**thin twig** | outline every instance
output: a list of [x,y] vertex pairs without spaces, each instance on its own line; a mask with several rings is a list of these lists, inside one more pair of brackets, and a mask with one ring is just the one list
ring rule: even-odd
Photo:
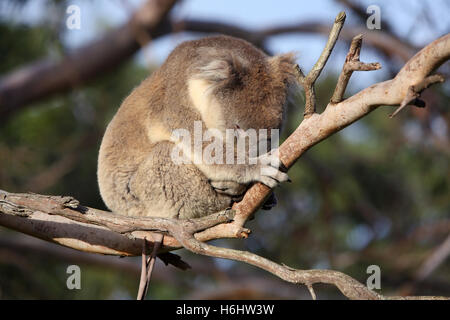
[[151,278],[151,277],[156,259],[157,253],[160,248],[164,238],[164,234],[157,234],[157,235],[154,240],[154,246],[152,252],[150,256],[146,262],[147,268],[146,267],[147,271],[146,277],[144,294],[142,299],[144,299],[147,294]]
[[306,285],[310,293],[313,300],[317,300],[317,298],[312,284],[308,284]]
[[418,282],[420,282],[427,278],[430,274],[440,266],[450,255],[450,235],[448,235],[444,242],[439,245],[430,255],[423,263],[418,270],[416,274],[416,278]]
[[306,77],[306,81],[313,84],[317,79],[325,66],[332,51],[338,39],[341,30],[345,22],[346,16],[345,11],[341,11],[336,17],[332,28],[329,35],[327,42],[319,58],[316,63]]
[[320,56],[315,64],[306,77],[303,74],[300,69],[298,80],[303,87],[305,92],[305,106],[304,117],[307,118],[316,112],[316,103],[315,90],[314,86],[316,81],[323,69],[335,45],[338,38],[340,32],[344,24],[346,16],[345,12],[341,11],[336,17],[332,28],[329,35],[327,42]]
[[137,297],[137,300],[143,300],[146,289],[147,269],[147,241],[145,236],[143,239],[142,255],[141,262],[141,270],[139,286]]
[[436,74],[427,77],[415,85],[410,86],[405,97],[398,108],[390,115],[390,119],[394,117],[403,109],[408,105],[413,105],[419,107],[426,107],[423,101],[419,99],[421,92],[430,86],[437,83],[441,83],[445,81],[445,78],[440,74]]
[[349,81],[354,71],[366,71],[377,70],[381,68],[381,65],[378,63],[371,63],[367,64],[360,61],[360,54],[362,43],[362,33],[353,38],[350,47],[349,51],[346,57],[344,65],[341,73],[338,79],[336,87],[330,102],[334,104],[341,102],[343,98],[346,89]]

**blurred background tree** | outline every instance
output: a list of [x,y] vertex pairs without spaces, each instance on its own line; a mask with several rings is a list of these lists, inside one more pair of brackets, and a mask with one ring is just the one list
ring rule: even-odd
[[[251,251],[298,268],[329,268],[342,271],[365,283],[368,265],[380,265],[382,293],[389,294],[450,295],[450,142],[449,83],[432,88],[424,93],[425,109],[410,109],[389,120],[390,108],[378,110],[311,149],[289,172],[294,183],[277,188],[278,206],[270,211],[261,211],[249,225],[253,232],[248,240],[217,240],[216,244]],[[124,97],[159,65],[176,44],[202,35],[193,32],[167,33],[109,71],[94,76],[86,83],[30,103],[24,108],[0,119],[0,188],[12,192],[30,192],[73,196],[88,206],[106,210],[99,194],[96,179],[97,156],[102,134]],[[45,299],[49,298],[84,299],[134,298],[137,290],[140,259],[99,256],[57,246],[0,227],[0,299]],[[23,1],[3,1],[0,5],[0,75],[6,75],[31,62],[46,58],[56,60],[127,20],[141,1]],[[182,250],[178,251],[194,268],[183,273],[158,261],[148,298],[310,298],[305,288],[285,283],[255,268],[236,262],[196,256]],[[250,2],[226,1],[226,11],[221,3],[197,0],[180,2],[170,14],[174,21],[188,17],[203,18],[251,29],[266,28],[288,21],[329,24],[339,10],[347,10],[349,28],[365,28],[364,14],[369,2],[321,1],[306,10],[299,1],[288,1],[284,5],[265,2]],[[388,34],[412,52],[448,31],[450,27],[446,13],[450,8],[446,1],[399,1],[395,3],[379,2],[382,9],[382,28],[374,34]],[[320,45],[325,39],[318,30],[288,35],[274,35],[257,43],[269,52],[299,51],[299,64],[307,70],[321,51]],[[384,71],[354,75],[349,94],[382,79],[386,79],[404,64],[400,55],[369,45],[363,46],[362,61],[381,61]],[[341,41],[321,79],[317,92],[319,104],[326,105],[332,93],[349,44]],[[66,28],[66,9],[71,4],[81,5],[83,30],[74,32]],[[68,290],[66,269],[69,264],[78,264],[82,271],[82,290]],[[284,136],[289,135],[301,120],[302,108],[289,111]],[[324,286],[317,292],[319,298],[341,298],[336,289]],[[280,21],[267,21],[272,13]],[[441,69],[448,74],[448,63]],[[248,20],[240,20],[241,15],[248,15]]]

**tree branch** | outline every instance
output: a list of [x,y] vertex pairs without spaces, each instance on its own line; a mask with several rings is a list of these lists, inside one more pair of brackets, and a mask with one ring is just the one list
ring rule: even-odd
[[328,40],[319,58],[315,64],[306,77],[304,75],[300,68],[298,68],[299,74],[299,81],[303,87],[305,92],[305,107],[304,116],[305,118],[309,117],[316,112],[315,82],[319,76],[325,65],[337,41],[340,32],[345,22],[346,17],[345,12],[340,12],[336,18],[333,25],[329,35]]
[[[404,297],[384,297],[372,291],[354,279],[340,272],[329,270],[297,270],[284,265],[280,265],[274,262],[249,252],[211,246],[194,238],[197,227],[192,226],[206,225],[202,219],[189,220],[188,227],[185,227],[184,220],[176,220],[164,219],[166,223],[162,223],[158,217],[153,223],[175,238],[182,246],[194,253],[245,262],[265,270],[288,282],[306,285],[309,289],[314,283],[323,283],[335,285],[348,299],[400,299]],[[29,207],[47,208],[53,217],[63,217],[67,219],[74,219],[76,227],[80,227],[81,221],[88,225],[95,224],[93,228],[99,228],[98,225],[106,225],[118,231],[113,231],[105,227],[106,232],[103,236],[111,233],[120,234],[129,228],[123,228],[122,225],[126,225],[130,222],[129,217],[117,215],[114,219],[114,224],[108,219],[103,219],[102,213],[98,212],[91,216],[83,217],[90,208],[81,215],[63,212],[75,207],[79,210],[79,206],[71,197],[56,197],[31,194],[13,194],[0,190],[0,224],[5,225],[4,216],[14,216],[18,219],[24,220],[33,219],[32,215],[38,213]],[[83,239],[93,246],[92,242],[95,238],[91,233],[96,232],[95,236],[103,235],[94,229],[89,232],[89,239]],[[143,221],[142,226],[133,226],[132,230],[148,230],[147,221]],[[410,299],[446,299],[443,297],[406,297]],[[47,230],[42,232],[46,235],[52,234],[47,229],[51,229],[49,221],[46,221]],[[222,222],[220,215],[214,215],[216,224]],[[117,251],[103,250],[101,253],[117,254]],[[65,245],[72,244],[60,239],[58,243]],[[27,233],[25,228],[20,223],[22,232]],[[58,230],[64,229],[64,225],[58,225]],[[58,219],[52,219],[51,222],[59,222]],[[209,218],[209,222],[214,220]],[[108,212],[112,216],[116,216]],[[81,249],[80,245],[77,249]]]
[[[190,220],[177,220],[149,217],[137,218],[113,214],[109,212],[83,206],[75,199],[71,197],[50,196],[34,194],[15,194],[0,190],[0,225],[49,241],[58,243],[81,251],[126,256],[133,256],[140,255],[142,251],[142,240],[145,235],[151,238],[158,237],[157,233],[152,237],[148,231],[155,231],[169,234],[169,230],[182,229],[188,232],[197,232],[230,221],[235,213],[231,210],[226,210],[202,218]],[[179,241],[167,235],[164,239],[162,252],[179,248]],[[201,241],[212,240],[199,237]],[[153,243],[149,246],[153,248]]]
[[445,81],[445,79],[441,74],[437,74],[426,77],[417,84],[409,87],[406,95],[403,99],[399,107],[395,111],[394,113],[390,115],[391,118],[397,115],[402,109],[408,105],[413,105],[419,107],[425,107],[425,102],[419,99],[421,92],[430,86],[437,83],[441,83]]
[[[161,252],[165,252],[182,246],[196,253],[246,262],[270,272],[287,281],[304,284],[309,287],[318,282],[333,284],[346,296],[353,299],[382,299],[386,298],[371,291],[352,278],[339,272],[328,270],[298,270],[283,266],[251,253],[216,247],[203,243],[208,240],[227,237],[247,237],[250,231],[244,228],[245,222],[261,205],[270,192],[270,188],[258,182],[248,190],[242,201],[233,205],[233,212],[227,210],[203,218],[192,220],[175,220],[160,218],[136,218],[118,215],[82,206],[72,197],[59,197],[30,194],[14,194],[0,191],[0,224],[16,230],[83,251],[121,255],[139,255],[142,251],[142,237],[152,232],[167,234],[163,240]],[[446,35],[431,43],[415,55],[400,71],[395,78],[372,86],[339,103],[330,103],[322,114],[314,113],[304,119],[296,130],[285,141],[279,148],[280,159],[287,168],[291,167],[302,154],[314,145],[369,113],[381,105],[398,105],[404,100],[409,88],[414,85],[416,89],[425,88],[427,83],[433,83],[427,78],[432,71],[450,58],[450,35]],[[318,63],[318,74],[325,64],[326,57]],[[315,80],[319,74],[310,77]],[[232,217],[234,222],[227,223]],[[413,297],[420,299],[425,297]]]
[[354,71],[369,71],[381,69],[381,65],[378,63],[374,63],[366,64],[359,61],[362,42],[362,33],[353,38],[350,48],[348,53],[341,73],[338,80],[335,90],[331,99],[331,103],[338,103],[342,101],[344,94],[351,76]]
[[144,300],[146,296],[149,286],[154,266],[156,259],[157,253],[163,240],[164,236],[163,234],[158,234],[158,238],[153,241],[154,245],[150,257],[147,256],[147,251],[146,244],[147,242],[145,237],[143,241],[142,259],[141,274],[139,287],[137,296],[137,300]]
[[[316,113],[302,121],[298,128],[283,142],[279,149],[280,160],[288,169],[311,147],[366,115],[382,105],[397,105],[401,103],[409,87],[420,82],[435,69],[450,58],[450,33],[429,44],[415,55],[400,71],[395,78],[384,82],[378,83],[337,104],[330,103],[322,114]],[[243,232],[242,228],[247,219],[263,204],[271,189],[260,183],[256,183],[246,193],[242,201],[234,204],[232,209],[236,212],[233,223],[225,225],[219,225],[204,231],[198,235],[210,238],[214,235],[219,235],[223,237],[246,237],[249,231]]]

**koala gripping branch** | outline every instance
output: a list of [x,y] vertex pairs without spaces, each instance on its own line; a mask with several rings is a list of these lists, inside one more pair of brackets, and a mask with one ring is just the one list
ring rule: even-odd
[[[274,262],[252,253],[208,245],[194,237],[195,232],[214,226],[228,225],[234,215],[234,211],[228,210],[203,218],[190,220],[176,220],[157,218],[149,218],[137,219],[124,216],[114,215],[108,212],[81,206],[78,201],[71,197],[50,196],[33,194],[15,194],[0,190],[0,225],[56,243],[82,251],[97,253],[127,256],[141,254],[144,245],[143,238],[150,239],[150,250],[156,242],[163,238],[148,233],[148,231],[158,232],[173,237],[185,248],[195,253],[245,262],[265,270],[277,276],[286,281],[306,285],[315,298],[315,294],[312,285],[316,283],[323,283],[335,285],[347,298],[355,299],[446,299],[443,297],[384,297],[370,290],[365,286],[354,279],[342,273],[331,270],[297,270]],[[165,256],[163,261],[184,269],[187,265],[179,259]],[[140,238],[133,236],[133,232],[140,232]],[[145,292],[146,288],[140,288],[140,297]],[[164,247],[161,252],[172,248]]]
[[[116,215],[103,211],[82,206],[72,197],[60,197],[31,194],[15,194],[0,190],[0,225],[49,241],[86,252],[126,256],[142,255],[143,239],[149,240],[148,254],[153,246],[152,239],[162,239],[157,234],[164,234],[160,254],[182,247],[199,254],[230,259],[248,263],[270,272],[286,281],[306,285],[314,298],[313,283],[325,283],[334,285],[349,299],[439,299],[443,297],[385,297],[373,292],[354,279],[340,272],[329,270],[297,270],[276,263],[251,253],[212,246],[203,242],[220,238],[246,238],[251,231],[243,227],[247,220],[263,203],[270,192],[269,188],[261,184],[255,184],[247,192],[241,202],[235,204],[232,211],[228,210],[200,219],[190,220],[174,220],[158,218],[134,218]],[[365,64],[359,61],[359,53],[362,41],[361,35],[353,40],[332,100],[320,115],[315,110],[314,83],[326,63],[345,19],[345,14],[340,13],[336,19],[328,43],[311,76],[312,81],[308,82],[304,89],[309,92],[311,104],[307,107],[309,111],[299,126],[280,147],[280,157],[283,164],[288,168],[292,166],[300,156],[310,148],[343,128],[363,117],[381,105],[399,106],[403,109],[407,105],[416,103],[421,91],[432,84],[443,81],[442,76],[434,76],[430,73],[450,58],[450,34],[445,35],[428,45],[411,58],[393,79],[375,84],[344,100],[343,96],[349,79],[353,71],[377,70],[380,64]],[[164,260],[186,267],[179,258]],[[298,81],[304,85],[309,73],[305,78],[300,72]]]
[[[431,72],[450,58],[450,35],[448,34],[431,43],[416,54],[400,71],[394,79],[375,84],[344,100],[342,98],[350,76],[353,71],[375,70],[381,68],[378,63],[365,64],[359,61],[359,53],[362,42],[361,36],[356,36],[353,40],[340,77],[334,95],[324,112],[320,114],[315,112],[303,120],[298,127],[284,142],[279,148],[280,160],[288,169],[311,147],[373,111],[378,107],[384,105],[400,105],[411,96],[411,88],[420,88],[414,91],[414,97],[417,98],[421,90],[431,84],[443,81],[442,76],[428,76]],[[250,230],[243,228],[246,221],[263,203],[270,193],[270,189],[261,183],[257,183],[247,191],[242,201],[234,204],[233,208],[236,213],[233,224],[219,225],[195,235],[197,239],[203,241],[216,238],[235,237],[247,237]],[[420,85],[425,81],[427,85]]]

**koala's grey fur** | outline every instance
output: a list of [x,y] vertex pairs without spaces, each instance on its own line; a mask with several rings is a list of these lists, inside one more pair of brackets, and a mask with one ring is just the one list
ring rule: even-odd
[[253,129],[269,129],[280,128],[289,95],[289,89],[295,81],[295,62],[292,54],[270,57],[246,41],[226,36],[217,36],[182,43],[169,56],[163,65],[131,92],[107,127],[100,149],[98,165],[98,179],[101,195],[107,206],[115,213],[133,216],[154,216],[183,219],[203,216],[225,209],[254,182],[259,181],[273,187],[278,183],[288,179],[286,174],[273,167],[271,173],[265,176],[261,174],[261,168],[271,166],[266,163],[234,165],[224,164],[175,164],[170,157],[175,144],[171,138],[172,130],[183,128],[192,132],[194,121],[202,121],[203,129],[216,128],[222,132],[228,128]]

